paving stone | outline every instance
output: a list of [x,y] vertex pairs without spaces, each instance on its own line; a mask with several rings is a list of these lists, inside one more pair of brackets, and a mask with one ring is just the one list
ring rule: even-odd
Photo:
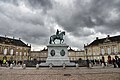
[[0,67],[0,80],[120,80],[120,68],[107,68],[97,67],[89,69],[85,67],[79,67],[79,69],[76,69],[76,67],[66,67],[66,69],[64,69],[61,67],[54,68],[54,67],[51,69],[47,68],[47,67],[45,68],[41,67],[43,68],[36,69],[36,67],[32,68],[29,68],[29,67],[25,69],[22,69],[22,67],[15,67],[12,69],[11,69],[4,67]]

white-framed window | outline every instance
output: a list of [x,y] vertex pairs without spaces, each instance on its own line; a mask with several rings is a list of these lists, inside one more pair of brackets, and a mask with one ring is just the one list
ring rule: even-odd
[[97,57],[98,61],[100,58],[101,57]]
[[117,48],[115,46],[114,48],[114,53],[116,53],[117,52]]
[[5,47],[4,51],[4,55],[8,54],[7,53],[7,49]]
[[13,49],[11,49],[10,52],[11,55],[13,55]]
[[104,55],[104,52],[105,54],[103,47],[101,50],[102,55]]
[[24,56],[26,56],[26,52],[24,52]]
[[93,54],[94,55],[96,55],[95,51]]
[[22,50],[22,47],[19,48]]
[[28,49],[24,48],[24,52],[25,51]]
[[22,56],[22,52],[20,52],[20,56]]
[[16,52],[16,57],[18,54],[18,52]]
[[107,49],[108,51],[109,56],[111,53],[111,49],[110,48]]
[[17,49],[19,49],[18,46]]

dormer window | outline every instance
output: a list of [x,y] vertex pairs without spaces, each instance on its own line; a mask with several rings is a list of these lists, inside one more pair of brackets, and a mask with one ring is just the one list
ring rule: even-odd
[[110,39],[106,38],[104,42],[107,43],[105,42],[110,42]]

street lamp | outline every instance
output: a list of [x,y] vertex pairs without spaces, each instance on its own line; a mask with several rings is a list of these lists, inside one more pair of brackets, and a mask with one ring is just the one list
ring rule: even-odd
[[86,59],[88,59],[87,48],[85,48],[86,52]]
[[88,50],[86,45],[84,43],[84,47],[86,54],[85,52],[86,56],[86,61],[88,58],[87,50]]
[[89,50],[86,48],[88,47],[84,45],[85,51],[86,53],[86,57],[87,67],[89,67],[89,62],[87,50]]

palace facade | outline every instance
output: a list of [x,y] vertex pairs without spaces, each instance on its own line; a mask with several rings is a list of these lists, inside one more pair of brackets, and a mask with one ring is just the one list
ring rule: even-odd
[[9,38],[5,36],[6,37],[1,37],[0,35],[0,60],[5,60],[3,59],[10,60],[20,61],[27,60],[28,59],[30,55],[31,45],[29,46],[22,41],[21,41],[19,37],[19,39]]
[[68,56],[71,62],[72,61],[76,61],[80,59],[85,60],[85,54],[84,50],[74,50],[70,47],[68,50]]
[[[86,56],[85,55],[84,50],[79,50],[81,51],[76,50],[78,51],[71,49],[73,48],[69,48],[68,51],[68,56],[70,60],[71,61],[75,61],[80,59],[80,57],[83,61],[84,60]],[[48,54],[48,49],[46,49],[44,48],[43,50],[39,51],[31,51],[31,59],[33,60],[34,59],[42,61],[46,61]]]
[[35,59],[39,61],[46,61],[48,54],[48,49],[46,49],[44,48],[43,50],[39,51],[31,51],[31,57],[30,55],[32,61],[33,60]]
[[109,37],[111,36],[109,34],[106,38],[98,39],[100,38],[96,37],[96,40],[95,40],[91,43],[87,45],[84,45],[84,46],[86,57],[87,58],[90,60],[96,60],[94,59],[98,60],[102,59],[103,56],[105,60],[106,63],[108,60],[108,58],[112,60],[114,57],[115,59],[115,55],[116,56],[120,57],[120,35],[116,36]]

